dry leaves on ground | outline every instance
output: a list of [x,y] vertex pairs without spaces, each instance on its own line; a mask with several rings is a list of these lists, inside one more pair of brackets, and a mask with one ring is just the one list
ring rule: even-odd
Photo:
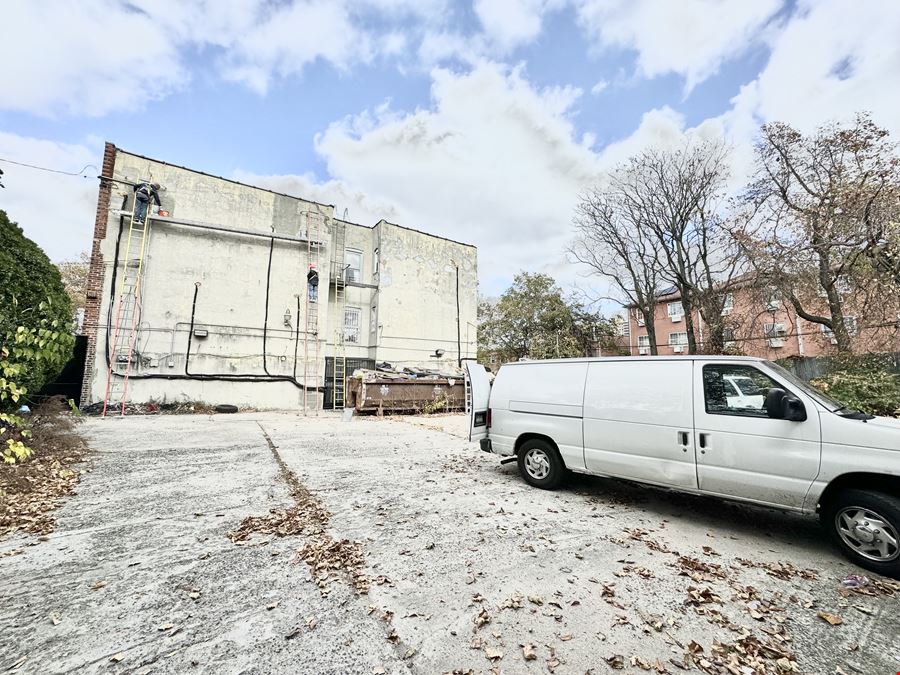
[[75,431],[77,419],[69,413],[67,404],[51,399],[37,408],[30,417],[33,435],[28,442],[35,454],[28,460],[15,464],[0,464],[0,538],[17,530],[45,536],[53,531],[55,524],[54,511],[64,497],[72,494],[80,479],[80,471],[73,467],[84,460],[88,449],[85,442]]

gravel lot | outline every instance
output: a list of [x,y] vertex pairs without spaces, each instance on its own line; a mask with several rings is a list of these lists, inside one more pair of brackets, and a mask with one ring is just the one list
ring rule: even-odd
[[[87,421],[83,427],[95,452],[76,494],[57,512],[57,530],[46,538],[15,536],[0,544],[0,667],[22,673],[379,673],[504,672],[515,673],[656,672],[717,672],[724,660],[761,672],[886,673],[900,672],[900,593],[872,583],[869,595],[840,590],[842,577],[864,573],[843,560],[826,542],[815,521],[771,511],[660,491],[610,480],[575,477],[559,492],[541,492],[522,483],[513,464],[503,466],[463,438],[463,416],[339,420],[335,415],[306,418],[291,414],[262,413],[213,416],[166,416]],[[247,516],[263,516],[293,506],[296,497],[285,472],[332,514],[322,534],[255,534],[235,544],[229,537]],[[330,542],[359,542],[370,591],[358,594],[347,571],[313,570],[296,552],[323,535]]]

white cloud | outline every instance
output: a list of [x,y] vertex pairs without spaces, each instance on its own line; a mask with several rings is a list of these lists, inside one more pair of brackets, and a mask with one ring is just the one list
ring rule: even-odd
[[143,13],[125,10],[114,0],[87,0],[76,3],[62,3],[43,0],[13,0],[4,4],[3,19],[0,23],[0,41],[5,53],[0,108],[39,113],[72,112],[98,116],[114,109],[127,110],[138,108],[151,99],[161,98],[184,84],[188,76],[179,59],[171,39],[159,24]]
[[894,84],[900,71],[900,3],[848,3],[841,0],[804,0],[793,18],[771,40],[771,56],[759,77],[741,90],[734,102],[735,113],[752,114],[761,121],[784,120],[806,132],[831,119],[848,117],[860,110],[872,110],[876,120],[896,134],[900,133],[900,92]]
[[[0,189],[0,208],[6,210],[10,219],[19,223],[26,235],[40,245],[52,260],[75,259],[81,251],[90,251],[97,197],[97,180],[45,172],[0,161],[0,166],[4,171],[4,189]],[[92,139],[83,144],[66,144],[0,132],[0,155],[6,159],[75,172],[90,164],[84,173],[89,176],[98,176],[103,146]]]
[[337,180],[318,182],[312,175],[260,175],[240,170],[236,170],[231,177],[235,180],[320,203],[334,205],[336,216],[343,217],[345,213],[349,221],[368,226],[373,225],[382,219],[403,224],[407,214],[393,204],[374,198],[369,194]]
[[474,10],[487,35],[503,50],[507,50],[518,45],[532,41],[540,32],[542,25],[542,17],[548,3],[544,0],[474,0]]
[[431,107],[403,114],[385,109],[354,116],[332,125],[317,139],[316,148],[326,161],[331,175],[382,203],[397,204],[402,224],[479,245],[482,251],[480,272],[487,286],[519,269],[548,269],[562,260],[564,246],[569,237],[572,211],[579,190],[596,179],[600,169],[596,155],[581,143],[568,116],[582,92],[572,86],[535,90],[519,70],[482,62],[470,72],[462,74],[443,69],[434,70]]
[[346,68],[352,63],[369,61],[374,53],[368,34],[356,29],[350,18],[348,7],[332,0],[314,0],[287,5],[278,6],[250,31],[235,38],[233,46],[223,60],[223,75],[228,79],[240,82],[261,93],[266,93],[272,76],[283,77],[299,73],[308,64],[318,59],[323,59],[340,68]]
[[609,87],[609,82],[605,80],[600,80],[593,85],[590,91],[594,95],[598,95],[604,91]]
[[580,21],[590,36],[604,46],[637,50],[638,70],[647,78],[674,72],[685,77],[687,90],[715,73],[725,61],[738,55],[756,43],[761,36],[760,29],[781,7],[783,0],[680,0],[676,2],[660,2],[656,0],[577,0],[576,5]]
[[199,62],[191,63],[199,52],[208,57],[218,75],[264,93],[273,79],[295,75],[320,58],[341,69],[370,60],[384,48],[390,55],[404,46],[396,38],[373,40],[354,13],[381,10],[400,17],[441,6],[439,2],[424,3],[418,10],[409,0],[297,0],[289,4],[250,0],[234,2],[207,0],[144,0],[137,4],[122,0],[82,0],[76,3],[61,3],[50,0],[11,0],[5,4],[0,39],[6,53],[15,59],[15,66],[4,68],[0,108],[44,115],[68,114],[98,116],[111,112],[137,110],[186,86]]

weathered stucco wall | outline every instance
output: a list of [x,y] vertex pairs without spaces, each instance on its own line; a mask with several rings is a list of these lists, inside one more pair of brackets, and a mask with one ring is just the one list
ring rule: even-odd
[[[379,285],[376,302],[378,309],[378,354],[380,360],[423,367],[455,365],[458,358],[474,357],[476,353],[477,283],[477,252],[475,247],[432,236],[382,221],[376,226],[380,258]],[[457,266],[459,270],[459,312],[461,347],[457,350]],[[443,358],[438,359],[432,356],[438,348],[445,351]]]
[[[335,344],[344,329],[344,313],[336,303],[331,278],[334,227],[344,227],[346,249],[361,253],[360,278],[347,284],[345,307],[360,309],[359,342],[344,344],[344,356],[370,358],[400,366],[441,367],[457,364],[456,266],[459,270],[459,313],[463,358],[476,355],[477,267],[475,248],[386,223],[370,227],[334,220],[332,207],[263,190],[116,150],[112,173],[115,181],[156,181],[163,185],[162,207],[171,213],[171,221],[151,219],[142,283],[142,310],[127,399],[137,402],[195,400],[270,408],[298,408],[304,401],[302,386],[324,387],[325,357],[335,355]],[[116,306],[112,288],[114,260],[118,259],[115,295],[119,294],[129,219],[117,210],[130,210],[134,191],[129,183],[112,181],[105,232],[98,226],[103,269],[95,353],[86,404],[103,400],[107,381],[107,335],[113,332]],[[320,274],[319,301],[312,305],[318,329],[316,335],[307,335],[307,271],[316,263]],[[177,223],[178,219],[249,232],[264,236],[212,231]],[[313,251],[305,240],[308,232],[323,245]],[[297,382],[234,379],[293,377]],[[302,239],[298,241],[271,240],[270,234]],[[442,360],[431,357],[438,348],[446,351]],[[121,231],[121,249],[115,251]]]
[[[296,377],[302,384],[305,364],[309,387],[315,386],[316,338],[306,338],[306,297],[309,248],[305,242],[273,241],[267,324],[266,317],[266,285],[271,239],[211,231],[151,219],[142,285],[142,312],[136,350],[141,357],[134,362],[129,395],[130,401],[201,399],[210,403],[228,402],[266,408],[296,407],[303,392],[290,382],[248,382],[172,379],[142,379],[142,376],[268,376],[294,376],[296,347]],[[183,219],[229,228],[304,238],[310,225],[309,213],[319,214],[323,239],[329,239],[324,224],[332,208],[280,195],[138,157],[118,151],[113,177],[124,181],[155,180],[165,187],[161,201],[174,220]],[[101,245],[105,269],[97,344],[97,358],[91,386],[91,400],[102,400],[106,386],[106,336],[115,324],[115,303],[111,305],[110,290],[121,217],[113,212],[124,204],[129,211],[134,196],[130,185],[118,183],[113,185],[107,235]],[[318,356],[324,360],[327,310],[324,300],[316,304],[319,325]],[[194,330],[206,330],[207,337],[192,337],[190,361],[186,372],[187,349],[195,287],[197,291]],[[320,289],[328,289],[328,246],[321,249]],[[128,223],[125,217],[117,277],[121,279]],[[265,359],[263,363],[263,327],[267,325]],[[324,366],[320,364],[318,384],[324,384]]]

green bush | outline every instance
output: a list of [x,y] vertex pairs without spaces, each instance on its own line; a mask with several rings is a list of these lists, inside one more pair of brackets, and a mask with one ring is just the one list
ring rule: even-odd
[[812,381],[812,385],[836,398],[850,407],[875,415],[892,416],[900,416],[900,376],[883,370],[837,370]]
[[[0,210],[0,347],[11,352],[16,345],[21,349],[16,361],[22,365],[16,375],[15,385],[32,394],[57,375],[70,356],[74,341],[71,336],[72,316],[71,304],[58,269],[38,246],[26,237],[20,227],[9,219],[5,211]],[[15,401],[10,397],[0,403],[0,410],[9,409]],[[26,331],[35,341],[23,347],[22,331]]]

